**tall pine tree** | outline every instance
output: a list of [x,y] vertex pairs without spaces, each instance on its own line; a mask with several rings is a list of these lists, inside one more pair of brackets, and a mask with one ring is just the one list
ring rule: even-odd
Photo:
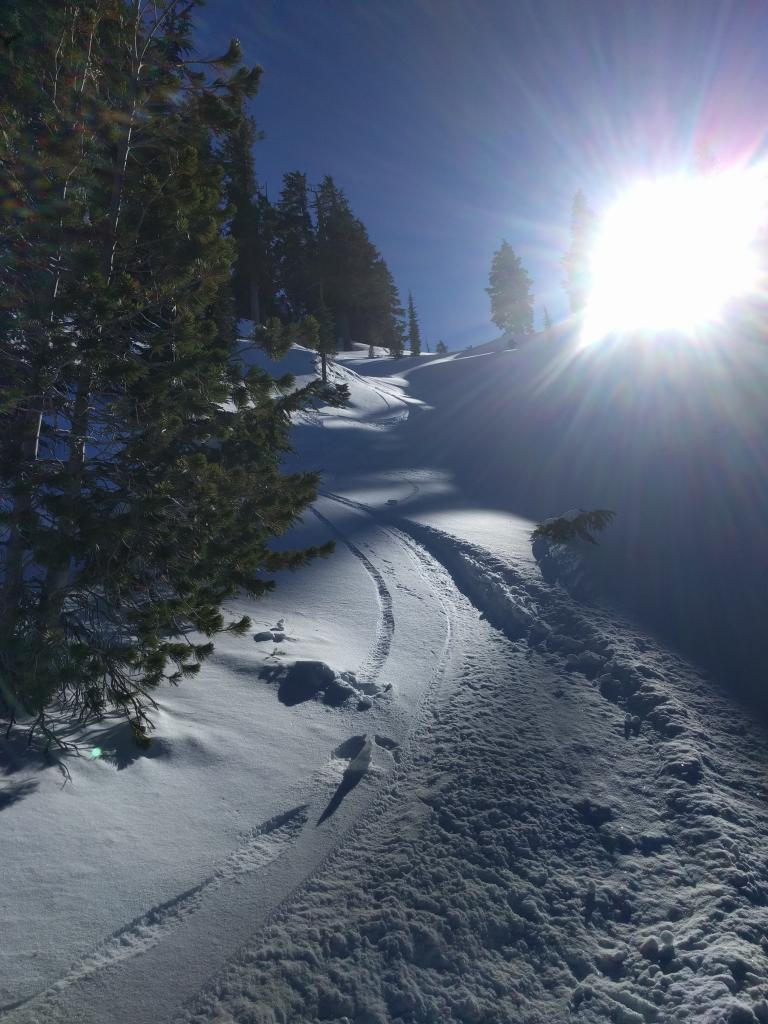
[[256,596],[271,588],[272,571],[300,565],[317,551],[273,551],[270,541],[289,527],[315,494],[316,476],[280,474],[293,410],[320,398],[320,384],[291,393],[289,378],[278,382],[239,363],[230,286],[235,246],[224,235],[226,189],[216,142],[237,129],[245,98],[254,93],[259,73],[243,66],[236,41],[220,58],[201,62],[192,45],[194,2],[123,0],[6,0],[5,25],[18,39],[0,63],[0,192],[10,199],[0,207],[0,382],[0,695],[14,717],[26,716],[32,728],[49,732],[47,710],[53,699],[85,716],[116,710],[125,716],[142,743],[151,725],[152,687],[197,671],[218,630],[244,631],[249,621],[227,622],[220,606],[238,590]]
[[411,356],[417,356],[421,354],[421,340],[420,329],[412,294],[410,291],[408,297],[408,338]]
[[220,152],[225,174],[229,221],[228,232],[236,244],[236,251],[232,285],[237,316],[259,323],[265,322],[278,314],[276,270],[274,255],[275,214],[271,205],[259,188],[254,168],[253,150],[255,143],[263,137],[252,118],[242,110],[235,124],[224,136]]
[[318,269],[317,237],[311,214],[309,188],[306,175],[297,171],[284,174],[283,187],[275,210],[275,251],[281,310],[284,318],[297,320],[316,311],[320,300],[320,285]]
[[399,358],[404,353],[405,331],[404,313],[394,279],[386,263],[381,256],[374,261],[370,274],[371,304],[369,308],[368,327],[372,343],[388,348],[392,357]]
[[514,252],[505,239],[493,258],[487,291],[491,301],[491,318],[499,329],[512,335],[530,335],[533,330],[533,301],[531,280],[520,259]]

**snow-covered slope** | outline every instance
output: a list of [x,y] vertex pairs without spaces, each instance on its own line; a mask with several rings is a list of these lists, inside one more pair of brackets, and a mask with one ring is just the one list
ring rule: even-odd
[[[617,517],[589,570],[597,592],[632,600],[645,613],[683,606],[682,622],[708,622],[723,651],[762,602],[746,585],[761,572],[763,353],[597,350],[577,354],[563,342],[461,358],[401,360],[346,357],[333,371],[352,391],[351,407],[301,416],[296,425],[297,461],[325,468],[322,496],[296,539],[337,538],[337,554],[291,577],[253,609],[255,636],[224,639],[199,678],[161,694],[156,743],[149,756],[129,748],[120,730],[107,724],[80,735],[84,756],[69,759],[69,784],[18,743],[1,748],[0,1019],[4,1024],[186,1022],[385,1024],[391,1022],[708,1022],[768,1021],[768,859],[768,733],[718,682],[606,605],[581,603],[542,577],[528,542],[533,520],[576,506],[615,508]],[[719,616],[707,590],[729,585],[733,620]],[[311,374],[312,354],[289,354],[291,373]],[[723,447],[712,454],[709,437],[717,426]],[[726,509],[741,529],[723,531]],[[733,554],[740,535],[746,557]]]
[[731,686],[737,686],[768,709],[768,632],[763,628],[768,560],[768,355],[766,345],[726,339],[697,346],[671,337],[641,344],[613,344],[579,350],[566,338],[472,358],[446,360],[409,374],[410,391],[433,409],[428,427],[411,418],[401,447],[405,459],[449,470],[461,492],[481,506],[540,520],[574,507],[615,509],[617,517],[593,562],[602,587]]

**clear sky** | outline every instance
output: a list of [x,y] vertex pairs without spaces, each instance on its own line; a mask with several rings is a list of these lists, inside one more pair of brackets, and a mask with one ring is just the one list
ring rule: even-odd
[[412,289],[427,341],[441,338],[453,349],[495,337],[485,288],[492,254],[505,237],[519,254],[534,279],[538,320],[545,302],[554,318],[566,312],[559,260],[567,244],[571,198],[579,186],[598,210],[626,183],[644,174],[694,167],[702,158],[724,164],[761,155],[768,123],[768,2],[761,0],[210,0],[198,15],[202,50],[221,50],[230,36],[240,37],[247,59],[264,67],[263,84],[252,110],[266,137],[255,152],[259,177],[276,199],[283,171],[300,169],[315,182],[328,172],[343,189],[391,268],[404,299]]

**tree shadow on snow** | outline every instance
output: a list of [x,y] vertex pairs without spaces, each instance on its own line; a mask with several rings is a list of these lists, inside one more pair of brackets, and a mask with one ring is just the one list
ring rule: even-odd
[[[38,771],[49,766],[41,762],[39,753],[28,746],[25,738],[12,735],[0,743],[0,776],[8,777],[23,771],[28,775],[32,771]],[[0,782],[0,811],[18,802],[26,796],[32,794],[38,787],[38,781],[28,777],[4,783]]]
[[0,788],[0,812],[18,802],[28,795],[31,795],[38,787],[38,782],[34,780],[26,780],[8,784]]

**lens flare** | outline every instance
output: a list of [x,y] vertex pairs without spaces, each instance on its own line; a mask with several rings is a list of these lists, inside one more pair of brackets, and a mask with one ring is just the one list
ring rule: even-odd
[[730,299],[758,290],[760,267],[757,238],[765,220],[768,187],[764,169],[730,171],[696,177],[672,177],[637,183],[607,212],[598,232],[590,261],[590,292],[583,322],[583,339],[587,344],[611,334],[639,331],[671,330],[685,333],[718,320]]
[[103,750],[98,746],[94,746],[91,750],[89,756],[92,759],[98,759],[102,756]]

